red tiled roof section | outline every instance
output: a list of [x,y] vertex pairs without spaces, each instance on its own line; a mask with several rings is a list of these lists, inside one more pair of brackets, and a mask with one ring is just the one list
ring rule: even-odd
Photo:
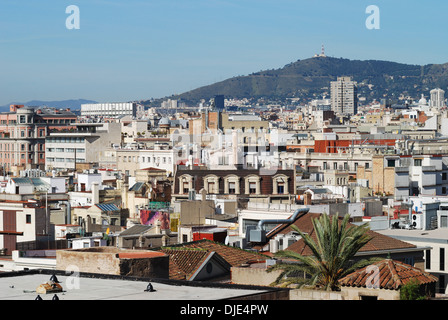
[[239,266],[243,264],[260,261],[264,261],[267,259],[272,259],[269,256],[254,252],[252,252],[238,248],[236,248],[223,244],[209,240],[204,239],[198,241],[185,243],[180,246],[187,248],[197,248],[206,250],[209,252],[215,252],[217,253],[232,266]]
[[[388,250],[399,249],[416,248],[416,246],[412,244],[369,230],[368,233],[372,238],[368,243],[359,250],[359,252],[379,251]],[[293,224],[297,226],[301,231],[307,233],[316,241],[316,237],[313,225],[312,220],[320,217],[321,214],[311,213],[307,213],[299,217]],[[287,250],[296,252],[302,255],[312,255],[312,251],[305,244],[304,240],[300,239],[288,247]],[[290,225],[279,226],[275,231],[267,234],[268,238],[272,238],[279,234],[285,234],[293,231]],[[350,226],[355,226],[352,224],[347,224]]]
[[177,248],[171,249],[167,248],[163,248],[162,251],[169,255],[169,265],[170,271],[169,275],[170,279],[179,280],[185,280],[189,278],[199,267],[207,258],[211,254],[205,250],[196,250]]
[[357,287],[367,287],[367,280],[370,284],[375,285],[375,277],[379,276],[377,285],[382,289],[399,290],[401,286],[406,284],[413,279],[418,281],[421,284],[426,284],[433,283],[438,281],[437,277],[434,276],[417,268],[395,260],[387,259],[371,264],[379,269],[372,268],[369,266],[365,267],[354,272],[339,280],[339,284],[342,286]]

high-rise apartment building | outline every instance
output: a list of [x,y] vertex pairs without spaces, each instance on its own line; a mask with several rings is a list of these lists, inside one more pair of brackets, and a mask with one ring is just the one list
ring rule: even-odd
[[331,107],[335,114],[346,115],[353,115],[357,113],[357,83],[349,77],[338,77],[336,81],[331,81]]
[[441,108],[445,106],[445,91],[439,88],[437,88],[430,91],[430,103],[431,107]]
[[225,108],[225,100],[223,95],[216,95],[214,98],[214,106],[215,110],[220,111],[222,112]]

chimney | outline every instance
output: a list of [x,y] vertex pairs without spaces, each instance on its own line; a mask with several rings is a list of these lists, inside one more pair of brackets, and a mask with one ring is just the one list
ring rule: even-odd
[[310,192],[305,192],[304,197],[304,205],[311,205],[312,203],[311,199],[312,195]]
[[159,220],[157,220],[155,226],[156,226],[155,233],[156,234],[161,234],[161,221]]
[[93,182],[91,187],[92,195],[92,204],[94,205],[99,204],[99,186],[98,182]]

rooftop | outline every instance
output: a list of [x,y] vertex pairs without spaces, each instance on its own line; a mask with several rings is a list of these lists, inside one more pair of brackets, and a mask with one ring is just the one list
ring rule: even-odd
[[[364,246],[359,251],[358,255],[367,254],[373,252],[391,251],[398,250],[420,250],[416,245],[370,230],[369,229],[368,234],[372,239]],[[316,242],[316,236],[312,220],[320,217],[320,214],[314,213],[308,213],[299,217],[293,224],[297,226],[302,231],[309,234]],[[312,251],[305,243],[302,238],[288,247],[287,249],[303,255],[312,255]],[[278,234],[286,234],[294,230],[288,225],[283,224],[271,230],[267,235],[269,239],[273,238]]]
[[439,229],[429,230],[407,229],[393,229],[377,230],[377,232],[386,236],[387,236],[405,241],[430,242],[444,243],[448,243],[448,228],[437,228]]
[[[63,289],[63,293],[57,293],[59,300],[184,300],[211,300],[232,299],[248,295],[255,295],[274,289],[256,287],[252,288],[245,286],[211,284],[205,285],[193,284],[181,281],[164,281],[105,275],[80,274],[78,279],[61,271],[56,273],[59,283]],[[0,274],[0,300],[34,300],[37,296],[36,287],[49,281],[53,271],[45,270],[32,270],[21,272]],[[54,293],[41,295],[42,300],[52,300]],[[153,285],[155,292],[145,292],[149,282]]]

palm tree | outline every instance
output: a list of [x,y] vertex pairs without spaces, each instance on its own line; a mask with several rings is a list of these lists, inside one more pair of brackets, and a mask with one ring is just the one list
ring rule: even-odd
[[[288,258],[297,261],[283,262],[275,265],[267,271],[282,270],[282,271],[273,284],[285,283],[308,284],[321,289],[334,291],[338,290],[338,280],[357,269],[369,264],[378,259],[361,260],[355,263],[353,261],[355,254],[366,244],[372,239],[367,233],[369,227],[367,223],[360,225],[348,225],[350,215],[345,215],[340,224],[337,214],[331,217],[327,214],[323,214],[318,218],[312,220],[316,237],[316,241],[308,234],[303,233],[297,226],[291,224],[291,228],[298,232],[303,239],[305,243],[312,251],[313,255],[306,256],[290,251],[281,251],[277,253],[278,257]],[[300,277],[304,272],[307,277]]]

